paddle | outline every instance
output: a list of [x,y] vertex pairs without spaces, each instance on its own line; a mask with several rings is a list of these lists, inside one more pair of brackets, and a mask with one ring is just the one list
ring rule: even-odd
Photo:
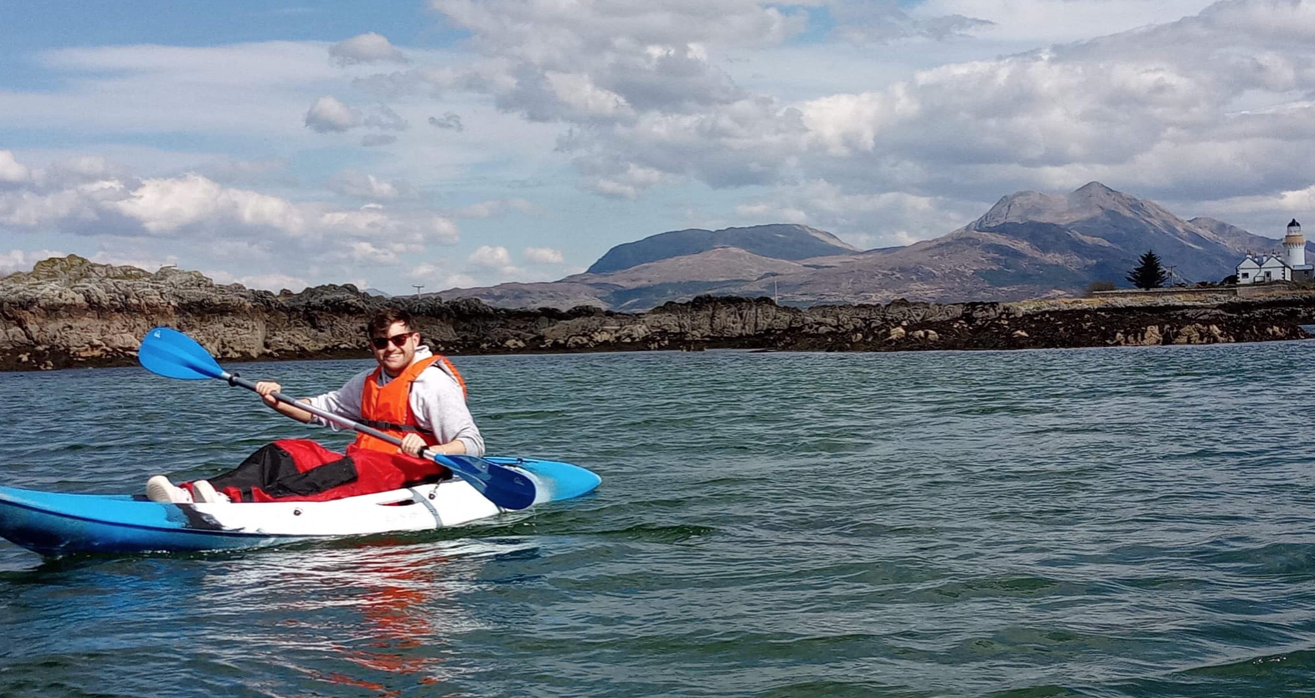
[[[223,370],[208,351],[187,335],[167,327],[158,327],[149,331],[142,341],[138,354],[139,361],[143,367],[162,376],[191,380],[215,378],[255,392],[255,383]],[[449,468],[496,505],[504,509],[521,510],[535,503],[536,486],[521,473],[489,460],[476,457],[438,454],[426,449],[421,455]],[[400,439],[352,420],[295,400],[277,392],[271,395],[277,400],[350,428],[396,445],[402,444]]]

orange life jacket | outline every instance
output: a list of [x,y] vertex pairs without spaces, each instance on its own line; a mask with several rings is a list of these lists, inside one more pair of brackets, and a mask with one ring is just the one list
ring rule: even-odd
[[[410,387],[423,371],[437,361],[441,361],[462,388],[463,398],[467,393],[466,384],[454,365],[442,355],[435,355],[415,362],[381,388],[378,383],[382,365],[367,377],[363,390],[361,405],[361,423],[389,434],[400,439],[408,432],[419,434],[430,447],[439,442],[432,432],[420,429],[409,403]],[[389,453],[397,453],[397,446],[360,432],[353,446],[361,448]]]

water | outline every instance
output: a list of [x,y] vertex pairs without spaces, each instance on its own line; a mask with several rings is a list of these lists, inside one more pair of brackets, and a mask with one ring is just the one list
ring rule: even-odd
[[[1315,341],[1257,345],[990,353],[780,354],[721,352],[459,358],[492,453],[558,458],[590,466],[605,478],[598,495],[487,523],[431,533],[311,543],[255,552],[51,561],[0,542],[0,691],[1,695],[533,696],[1211,696],[1315,694],[1315,493],[1309,386],[1315,383]],[[212,476],[269,439],[313,435],[340,447],[347,438],[278,418],[248,393],[213,382],[170,381],[135,368],[0,375],[4,483],[78,492],[139,491],[148,475]],[[290,394],[309,394],[338,385],[365,362],[299,362],[237,365],[246,377],[280,379]]]

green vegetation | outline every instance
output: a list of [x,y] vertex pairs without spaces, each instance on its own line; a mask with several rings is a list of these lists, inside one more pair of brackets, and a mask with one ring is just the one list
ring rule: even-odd
[[1125,278],[1136,287],[1142,289],[1148,289],[1159,288],[1163,286],[1168,277],[1167,272],[1161,264],[1159,257],[1153,251],[1149,250],[1139,258],[1139,265],[1128,274]]

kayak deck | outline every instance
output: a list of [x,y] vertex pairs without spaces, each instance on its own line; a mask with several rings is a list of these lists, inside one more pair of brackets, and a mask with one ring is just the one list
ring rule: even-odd
[[[161,551],[201,551],[260,547],[310,538],[428,530],[464,524],[504,512],[463,480],[454,479],[402,489],[325,502],[170,504],[152,502],[130,495],[102,495],[55,493],[0,486],[0,537],[47,557],[86,553],[127,553]],[[578,497],[596,488],[600,481],[597,475],[581,467],[554,461],[494,457],[489,460],[521,470],[536,486],[535,504]]]

